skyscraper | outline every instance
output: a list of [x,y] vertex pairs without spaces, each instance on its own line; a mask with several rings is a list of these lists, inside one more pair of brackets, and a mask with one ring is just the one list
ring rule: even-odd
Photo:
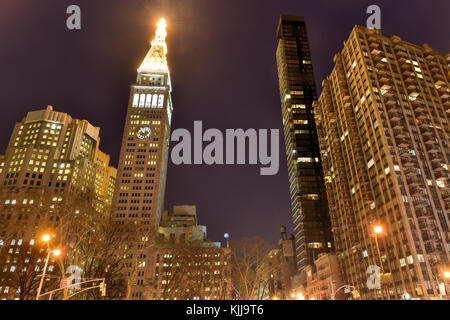
[[[388,38],[379,31],[356,26],[344,44],[343,50],[334,56],[335,66],[331,74],[323,83],[324,88],[315,108],[321,154],[324,170],[335,244],[344,283],[356,286],[361,293],[362,298],[399,298],[406,292],[414,297],[429,298],[448,293],[445,276],[450,266],[450,194],[449,183],[450,147],[449,55],[443,56],[426,45],[419,46],[406,42],[396,36]],[[382,283],[380,291],[366,287],[367,267],[377,265],[381,273],[390,274]]]
[[[0,298],[16,298],[27,299],[34,298],[36,294],[38,276],[42,271],[46,253],[39,240],[45,231],[55,236],[52,245],[58,242],[64,252],[64,261],[69,261],[74,256],[79,256],[74,246],[70,246],[74,234],[69,229],[81,231],[83,227],[88,227],[103,222],[103,217],[109,214],[117,170],[109,165],[109,156],[99,150],[99,128],[93,126],[86,120],[74,119],[66,113],[54,111],[50,105],[46,109],[29,112],[24,119],[16,124],[4,155],[0,156],[0,274]],[[53,259],[49,265],[49,272],[58,270],[58,265]],[[87,222],[76,230],[75,225],[81,221]],[[51,281],[45,281],[46,286]]]
[[149,249],[155,238],[157,228],[163,209],[167,167],[171,117],[172,113],[171,88],[170,75],[166,59],[167,47],[165,40],[166,34],[166,22],[162,19],[158,22],[155,38],[151,43],[151,47],[143,62],[138,69],[136,84],[132,84],[130,95],[119,160],[117,182],[113,202],[112,223],[124,232],[129,234],[127,243],[123,243],[125,274],[129,283],[126,298],[139,299],[143,297],[143,293],[146,259],[150,257]]
[[303,17],[281,16],[277,29],[278,45],[276,54],[277,60],[279,81],[288,169],[291,203],[296,245],[297,264],[298,270],[313,264],[319,253],[332,251],[333,247],[330,222],[316,130],[312,103],[317,96],[305,23]]

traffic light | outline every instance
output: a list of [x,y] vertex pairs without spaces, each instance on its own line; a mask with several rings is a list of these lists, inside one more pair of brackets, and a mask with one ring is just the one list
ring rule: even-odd
[[360,296],[359,291],[355,289],[356,290],[351,291],[352,295],[353,295],[353,299],[358,299]]
[[100,288],[101,296],[104,296],[102,297],[106,296],[106,284],[105,282],[101,282],[100,284]]

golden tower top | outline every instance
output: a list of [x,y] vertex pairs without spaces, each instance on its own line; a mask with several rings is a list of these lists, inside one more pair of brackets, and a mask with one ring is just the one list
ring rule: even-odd
[[161,18],[159,22],[157,23],[157,27],[154,40],[151,41],[151,47],[140,67],[138,68],[138,72],[166,71],[168,71],[168,67],[166,58],[167,50],[167,46],[165,40],[167,35],[166,28],[167,24],[164,18]]

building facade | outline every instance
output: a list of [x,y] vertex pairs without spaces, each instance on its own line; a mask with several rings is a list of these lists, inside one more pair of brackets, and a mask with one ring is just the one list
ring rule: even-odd
[[141,299],[143,294],[146,259],[150,257],[149,249],[154,242],[157,232],[157,227],[163,211],[170,133],[170,124],[172,112],[171,87],[170,75],[166,59],[167,47],[165,42],[166,34],[166,22],[162,19],[158,24],[155,37],[151,43],[151,47],[147,55],[137,71],[137,83],[132,85],[130,94],[118,166],[117,182],[114,196],[111,216],[113,225],[124,234],[129,234],[127,242],[122,245],[125,270],[124,275],[128,277],[129,287],[127,293],[123,293],[126,299]]
[[[29,112],[24,119],[16,124],[4,155],[0,157],[0,298],[15,298],[28,299],[36,294],[38,276],[42,271],[46,252],[39,240],[44,231],[55,236],[52,245],[57,243],[65,252],[65,257],[70,258],[68,232],[75,220],[82,217],[94,223],[109,214],[115,180],[115,169],[109,165],[109,156],[99,150],[99,128],[91,125],[88,121],[75,119],[64,113],[55,111],[49,105],[46,109]],[[53,259],[49,265],[49,273],[59,268]]]
[[297,265],[299,270],[308,265],[312,265],[319,253],[333,251],[333,242],[322,168],[312,105],[317,96],[314,78],[305,22],[302,17],[281,16],[277,30],[278,44],[276,55],[277,61],[285,141],[288,169],[291,203],[296,245]]
[[345,285],[342,281],[339,267],[336,255],[323,253],[316,259],[313,266],[308,266],[302,270],[302,274],[301,278],[305,280],[303,286],[306,299],[313,300],[341,300],[345,299],[346,295],[345,289],[341,286]]
[[[406,42],[396,36],[390,38],[382,35],[379,31],[356,26],[344,44],[343,50],[334,56],[335,66],[331,74],[323,83],[323,91],[315,106],[316,120],[336,250],[344,282],[357,287],[364,299],[398,299],[405,291],[415,298],[434,298],[443,293],[439,290],[447,280],[442,277],[450,262],[450,191],[449,186],[450,144],[449,55],[444,56],[434,51],[427,45],[419,46]],[[387,274],[379,290],[367,288],[368,266],[378,266],[380,273]]]
[[174,206],[172,212],[165,211],[160,222],[156,247],[147,267],[146,274],[150,275],[146,280],[148,287],[146,299],[177,300],[226,300],[231,299],[231,252],[229,248],[222,248],[220,242],[212,242],[207,240],[206,233],[206,226],[197,225],[197,215],[195,206]]
[[281,228],[281,237],[278,242],[278,248],[271,250],[259,269],[266,274],[262,278],[261,284],[255,295],[255,299],[267,300],[272,299],[279,299],[283,300],[288,299],[292,299],[292,295],[296,293],[296,287],[293,281],[293,277],[297,271],[295,251],[295,239],[293,235],[288,238],[286,233],[286,229],[283,225]]

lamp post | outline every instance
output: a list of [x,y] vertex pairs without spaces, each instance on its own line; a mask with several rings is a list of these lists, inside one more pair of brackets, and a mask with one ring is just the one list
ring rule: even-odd
[[225,232],[224,237],[226,240],[226,245],[228,249],[229,247],[229,235],[230,234],[226,233]]
[[[382,275],[384,276],[385,273],[382,259],[378,241],[378,235],[383,233],[383,227],[380,225],[375,225],[373,230],[374,232],[375,239],[377,251],[378,256],[380,264]],[[387,294],[387,299],[390,300],[389,287],[388,287],[386,292]],[[380,284],[381,286],[381,282],[380,280]]]
[[384,274],[384,269],[382,260],[381,255],[381,254],[378,241],[378,234],[380,234],[383,232],[383,228],[381,226],[377,225],[374,228],[375,241],[376,243],[377,252],[380,264],[382,273]]
[[[438,278],[434,273],[433,276],[438,287],[439,297],[440,300],[443,300],[443,295],[449,296],[448,295],[448,291],[446,283],[450,277],[450,270],[445,270],[440,274],[439,275],[440,280],[441,278],[441,282]],[[444,293],[442,293],[441,288],[441,283],[442,283],[444,291]]]
[[[51,254],[53,253],[54,256],[59,256],[61,252],[59,249],[51,250],[48,246],[47,251],[48,251],[42,275],[41,276],[40,282],[37,293],[36,298],[36,300],[39,300],[43,284],[44,279],[45,277],[49,259]],[[51,236],[47,234],[44,234],[42,238],[42,241],[49,243]]]

